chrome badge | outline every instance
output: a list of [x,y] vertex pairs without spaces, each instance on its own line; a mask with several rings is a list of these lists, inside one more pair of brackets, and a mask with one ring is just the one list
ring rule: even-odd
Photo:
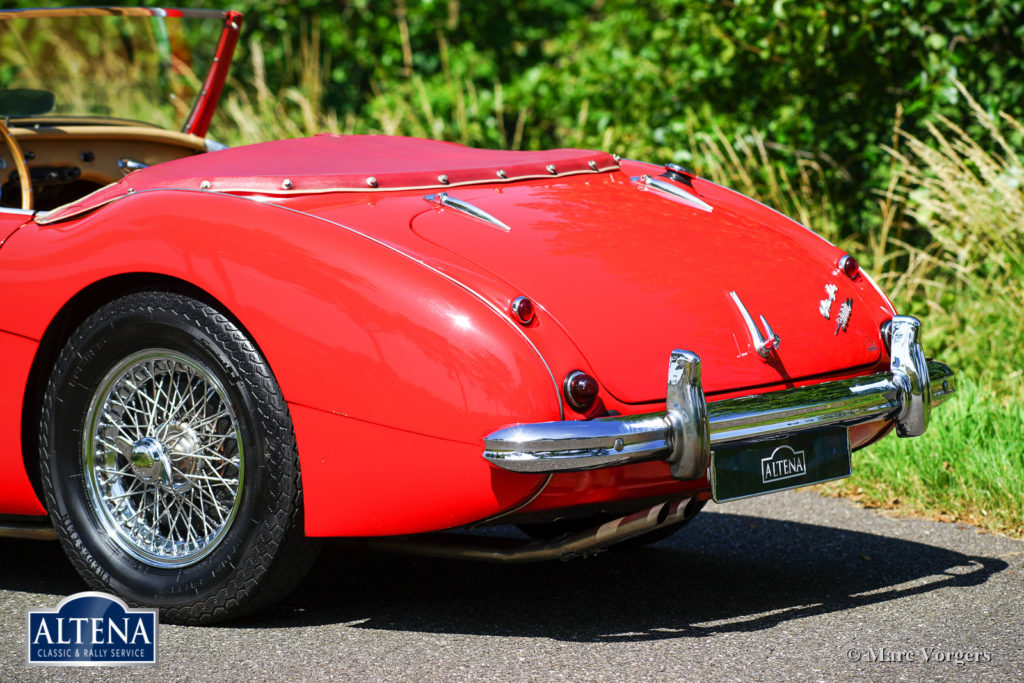
[[832,283],[827,283],[825,286],[827,297],[819,302],[819,311],[826,320],[830,319],[831,312],[831,308],[838,290],[838,286]]
[[732,299],[743,319],[752,343],[755,349],[761,358],[766,359],[770,356],[772,352],[777,351],[781,343],[780,337],[774,332],[763,315],[759,317],[767,338],[762,336],[750,315],[735,291],[730,291],[729,295]]
[[841,305],[835,322],[837,323],[834,335],[838,335],[841,328],[845,333],[847,329],[852,310],[852,298],[847,298]]

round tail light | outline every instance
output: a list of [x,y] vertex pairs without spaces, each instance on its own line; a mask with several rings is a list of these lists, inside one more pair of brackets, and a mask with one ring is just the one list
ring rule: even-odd
[[564,384],[565,396],[571,407],[579,412],[586,412],[594,403],[599,391],[599,386],[597,380],[591,376],[579,370],[574,370],[566,376]]
[[528,298],[524,296],[520,296],[513,300],[511,304],[511,310],[517,321],[523,325],[529,325],[533,320],[535,316],[535,308],[533,302]]
[[838,261],[838,267],[848,278],[853,279],[858,275],[860,268],[858,261],[853,257],[845,253]]

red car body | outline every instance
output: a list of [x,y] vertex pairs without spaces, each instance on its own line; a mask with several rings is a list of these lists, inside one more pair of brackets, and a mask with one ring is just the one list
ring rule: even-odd
[[[499,521],[536,522],[578,517],[606,520],[674,501],[707,501],[713,494],[709,459],[715,447],[715,403],[764,395],[897,372],[886,331],[897,312],[868,276],[825,239],[762,204],[680,169],[631,161],[588,150],[525,152],[475,150],[448,143],[393,137],[324,135],[188,156],[135,171],[92,194],[44,212],[0,208],[0,509],[13,533],[47,514],[40,489],[38,424],[51,372],[74,329],[99,308],[130,293],[167,290],[199,298],[231,318],[263,355],[286,402],[297,445],[305,536],[376,537],[430,532]],[[507,468],[487,440],[509,425],[560,424],[666,413],[666,360],[680,346],[699,356],[696,385],[707,402],[666,438],[657,457],[646,453],[625,464],[549,466],[517,450]],[[219,64],[184,132],[204,136],[238,31],[239,15],[225,12]],[[837,419],[854,450],[885,435],[907,410],[902,398],[867,417]],[[679,476],[666,453],[696,432],[697,475]],[[928,407],[953,391],[949,369],[934,363],[923,373]],[[565,380],[578,371],[597,381],[583,406],[569,395]],[[780,439],[814,418],[804,414],[771,433]],[[28,152],[34,138],[14,120],[10,127]],[[628,438],[602,446],[603,457],[632,447]],[[533,316],[516,314],[522,296],[532,303]],[[159,597],[148,601],[124,590],[127,599],[165,606]]]

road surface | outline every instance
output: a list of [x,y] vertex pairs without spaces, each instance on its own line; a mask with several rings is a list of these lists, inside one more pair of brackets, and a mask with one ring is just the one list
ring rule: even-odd
[[62,597],[85,589],[55,543],[0,539],[0,680],[238,681],[323,680],[665,681],[676,680],[920,680],[925,679],[1024,680],[1024,542],[978,532],[967,526],[891,517],[804,490],[708,507],[683,531],[652,547],[563,563],[501,566],[350,552],[330,544],[298,591],[269,613],[241,622],[206,628],[161,625],[157,666],[77,668],[25,667],[27,608],[56,606]]

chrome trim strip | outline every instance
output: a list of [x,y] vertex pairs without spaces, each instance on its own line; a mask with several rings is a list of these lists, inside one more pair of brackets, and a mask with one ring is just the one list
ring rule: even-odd
[[646,175],[635,177],[630,178],[642,186],[661,191],[685,202],[694,208],[707,212],[712,212],[714,207],[693,194],[673,183]]
[[446,192],[426,195],[423,198],[427,201],[444,207],[448,207],[470,216],[486,222],[507,232],[511,231],[510,227],[490,214],[470,203],[466,201],[452,197]]
[[[270,188],[223,187],[205,188],[217,193],[262,202],[268,202],[278,197],[287,196],[358,192],[398,192],[437,189],[439,185],[427,185],[396,187],[332,187],[313,189],[295,189],[288,191]],[[170,186],[150,188],[136,192],[133,188],[127,188],[124,194],[109,197],[94,205],[86,204],[86,200],[92,195],[105,191],[110,186],[104,186],[86,196],[51,210],[52,217],[46,223],[65,222],[101,207],[137,194],[159,191],[195,191],[200,188]],[[524,175],[512,177],[505,177],[500,180],[486,179],[477,179],[451,184],[447,188],[466,187],[496,183],[504,184],[536,179],[552,179],[551,175]],[[559,178],[585,174],[610,172],[619,170],[619,165],[596,168],[596,170],[586,169],[559,173]]]
[[20,215],[31,216],[37,213],[43,214],[47,212],[40,212],[34,209],[27,209],[3,207],[0,207],[0,213],[7,214],[18,214]]
[[[804,387],[705,403],[706,417],[702,419],[699,403],[704,401],[698,371],[694,373],[694,354],[674,351],[673,363],[681,353],[685,390],[690,396],[680,402],[676,388],[670,388],[666,411],[630,416],[618,416],[588,421],[567,421],[511,425],[485,437],[483,457],[496,466],[512,471],[530,473],[580,471],[659,459],[673,461],[673,476],[695,480],[706,472],[705,448],[738,444],[830,426],[848,426],[883,419],[893,419],[901,436],[918,435],[927,427],[927,412],[955,392],[955,375],[949,367],[937,361],[926,361],[916,340],[920,322],[904,315],[893,318],[893,336],[903,335],[904,349],[893,354],[890,371]],[[673,460],[676,448],[692,453],[688,464]],[[701,426],[706,418],[708,447],[704,446]],[[697,429],[680,426],[682,420]],[[670,375],[670,384],[681,380]]]

